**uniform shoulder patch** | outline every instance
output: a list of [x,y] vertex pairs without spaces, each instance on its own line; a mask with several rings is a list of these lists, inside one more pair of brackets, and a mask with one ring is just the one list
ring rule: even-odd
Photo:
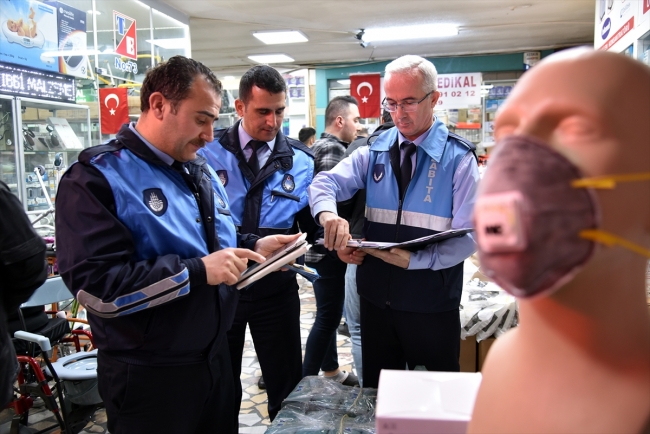
[[215,192],[215,195],[217,199],[218,203],[221,208],[226,208],[226,204],[224,200],[217,194]]
[[153,214],[159,217],[163,215],[166,211],[168,207],[168,200],[160,188],[153,188],[151,189],[147,189],[143,191],[143,201],[146,206],[151,210]]
[[216,172],[217,174],[219,179],[224,187],[226,187],[228,183],[228,172],[225,170],[217,170]]
[[375,164],[373,170],[373,180],[377,183],[379,183],[383,178],[385,174],[385,165],[383,164]]
[[282,187],[285,192],[290,193],[294,191],[295,189],[295,182],[293,176],[290,174],[285,174],[283,179],[282,182]]

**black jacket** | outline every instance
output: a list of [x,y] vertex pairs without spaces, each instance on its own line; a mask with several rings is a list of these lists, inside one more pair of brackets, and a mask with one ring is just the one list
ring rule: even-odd
[[[312,157],[312,152],[306,145],[294,139],[284,136],[281,131],[277,134],[274,148],[261,172],[255,177],[248,166],[239,141],[239,121],[236,124],[226,129],[214,131],[215,142],[219,143],[225,150],[233,154],[238,162],[238,168],[251,183],[245,197],[245,202],[240,231],[253,233],[262,237],[277,234],[292,234],[309,231],[315,225],[307,205],[294,215],[294,225],[288,230],[282,230],[260,227],[260,223],[265,187],[265,180],[278,171],[286,171],[291,169],[295,163],[294,158],[297,149]],[[294,271],[282,271],[272,273],[240,291],[240,300],[247,300],[263,299],[285,291],[295,291],[298,287]],[[308,187],[304,186],[295,186],[296,190]]]
[[[79,157],[79,162],[72,165],[62,177],[57,196],[56,230],[58,251],[57,256],[61,276],[75,296],[81,289],[106,303],[156,284],[188,269],[190,288],[188,295],[137,312],[113,318],[88,315],[97,347],[108,355],[128,363],[147,365],[176,365],[199,362],[215,355],[232,322],[237,302],[237,290],[226,285],[212,286],[207,284],[205,268],[200,258],[185,258],[172,254],[135,261],[134,254],[136,243],[147,243],[146,239],[136,240],[117,216],[115,199],[109,183],[102,173],[90,164],[91,158],[102,153],[118,153],[125,147],[148,165],[172,171],[170,167],[161,161],[126,124],[115,139],[106,144],[84,150]],[[182,174],[186,190],[182,201],[169,198],[168,206],[178,208],[194,197],[198,204],[208,239],[206,250],[210,252],[220,249],[214,228],[213,182],[206,175],[205,159],[198,158],[184,166],[190,171]],[[258,236],[239,236],[238,246],[252,248]]]
[[45,244],[41,237],[36,234],[17,197],[13,195],[6,184],[0,180],[0,408],[4,407],[10,400],[13,395],[13,384],[15,380],[17,371],[17,361],[13,345],[10,339],[7,321],[9,316],[16,316],[19,305],[29,299],[32,294],[46,279]]

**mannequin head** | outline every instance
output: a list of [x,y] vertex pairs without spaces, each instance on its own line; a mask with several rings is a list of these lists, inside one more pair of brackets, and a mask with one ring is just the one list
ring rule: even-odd
[[[496,151],[514,136],[526,137],[555,151],[578,169],[575,178],[585,178],[650,172],[650,97],[650,68],[637,61],[618,54],[580,48],[560,52],[549,57],[523,76],[498,113],[495,122]],[[598,228],[647,249],[650,248],[650,180],[631,182],[619,182],[614,189],[595,189],[593,193],[597,201]],[[621,247],[596,248],[596,256],[621,255]],[[536,262],[528,250],[521,255],[520,267]],[[513,254],[492,255],[491,261],[513,261]],[[511,174],[506,171],[492,173],[505,181]],[[555,175],[552,164],[545,169],[551,178]],[[543,173],[541,178],[534,178],[535,186],[544,184]],[[543,219],[539,219],[538,226],[548,223]],[[546,201],[537,199],[535,207]],[[478,198],[477,215],[481,213]],[[568,181],[560,185],[571,185]]]
[[650,157],[650,149],[648,145],[648,123],[650,108],[650,68],[634,60],[622,55],[583,48],[561,51],[547,58],[523,76],[498,113],[495,124],[495,140],[510,134],[526,134],[534,136],[546,142],[580,168],[586,176],[596,176],[616,173],[641,172],[650,170]]

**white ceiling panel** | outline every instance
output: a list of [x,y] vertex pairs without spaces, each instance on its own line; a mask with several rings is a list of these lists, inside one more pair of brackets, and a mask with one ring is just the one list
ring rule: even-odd
[[[330,63],[352,64],[358,62],[390,60],[404,54],[418,54],[430,57],[498,53],[557,48],[581,44],[593,44],[595,0],[401,0],[331,0],[327,1],[299,0],[161,0],[165,3],[190,17],[190,30],[193,56],[219,73],[238,74],[255,64],[246,56],[253,54],[285,53],[296,60],[291,63],[277,66],[290,68],[315,67]],[[458,36],[400,42],[377,42],[363,48],[355,36],[361,29],[420,24],[451,23],[459,26]],[[266,45],[252,36],[252,32],[262,30],[300,30],[310,39],[306,43]]]

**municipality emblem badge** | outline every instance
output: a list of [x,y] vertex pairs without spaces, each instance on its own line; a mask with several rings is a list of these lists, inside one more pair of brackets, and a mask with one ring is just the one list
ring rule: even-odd
[[217,170],[216,172],[223,186],[226,187],[228,183],[228,174],[226,170]]
[[216,196],[220,207],[222,208],[226,208],[226,204],[224,200],[219,196],[218,195]]
[[373,174],[373,180],[377,183],[379,183],[383,178],[385,174],[385,168],[384,164],[376,164],[374,165]]
[[290,193],[294,191],[295,187],[295,182],[293,176],[289,174],[285,174],[283,179],[282,182],[282,187],[285,192]]
[[144,203],[153,213],[155,215],[160,217],[166,212],[168,205],[168,201],[166,197],[163,193],[161,189],[157,188],[149,189],[143,191],[143,199]]

